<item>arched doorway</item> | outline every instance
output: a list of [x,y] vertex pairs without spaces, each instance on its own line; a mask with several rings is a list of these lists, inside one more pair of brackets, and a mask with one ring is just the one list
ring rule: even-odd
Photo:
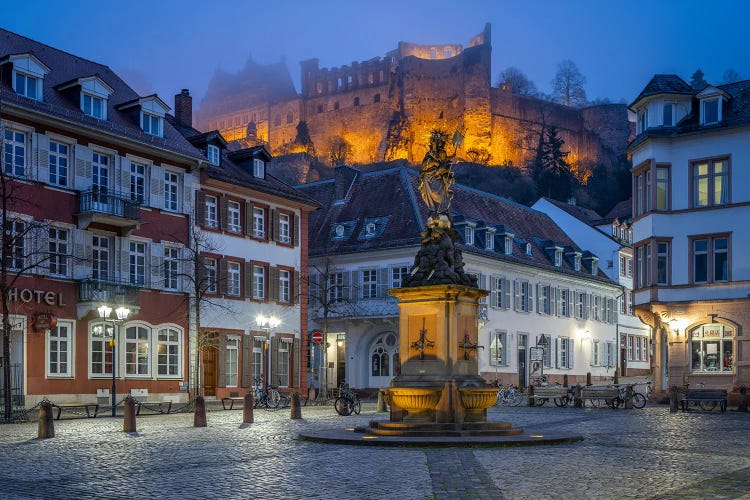
[[392,378],[400,373],[400,361],[398,349],[398,338],[395,332],[384,332],[376,337],[369,350],[370,367],[369,384],[370,388],[388,387]]

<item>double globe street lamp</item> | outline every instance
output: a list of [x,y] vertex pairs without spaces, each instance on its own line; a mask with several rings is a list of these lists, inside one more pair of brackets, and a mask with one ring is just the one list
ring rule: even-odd
[[256,324],[266,333],[266,339],[264,344],[264,348],[266,360],[266,366],[267,372],[264,378],[264,389],[267,393],[269,384],[269,379],[271,375],[270,337],[270,330],[276,328],[281,324],[281,320],[274,316],[266,316],[260,313],[256,318]]
[[109,341],[112,355],[112,388],[111,392],[112,410],[112,417],[116,416],[117,401],[116,400],[116,378],[117,356],[116,348],[118,335],[119,325],[126,321],[132,310],[122,306],[114,309],[115,317],[110,318],[113,308],[106,305],[101,305],[97,310],[101,319],[113,322],[112,336]]

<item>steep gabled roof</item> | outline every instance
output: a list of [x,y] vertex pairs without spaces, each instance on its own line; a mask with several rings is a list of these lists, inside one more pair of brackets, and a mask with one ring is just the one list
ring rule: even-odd
[[[141,131],[140,125],[127,114],[117,111],[118,106],[141,97],[108,67],[71,54],[0,28],[0,60],[12,54],[31,53],[51,70],[43,79],[42,102],[17,95],[8,84],[10,78],[0,80],[0,99],[11,105],[42,113],[83,126],[146,144],[151,147],[160,148],[196,158],[201,157],[194,147],[168,122],[163,127],[164,137],[157,137]],[[100,120],[86,115],[81,111],[79,101],[70,98],[56,89],[59,85],[95,74],[113,90],[107,101],[107,120]]]
[[630,105],[631,108],[643,98],[655,95],[662,94],[695,95],[698,92],[694,89],[677,75],[671,74],[656,74],[649,82],[634,101]]

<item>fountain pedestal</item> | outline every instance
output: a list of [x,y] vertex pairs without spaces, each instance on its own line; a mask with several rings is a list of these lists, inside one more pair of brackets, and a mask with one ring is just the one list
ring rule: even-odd
[[391,407],[391,421],[398,422],[405,421],[461,424],[465,421],[486,422],[486,409],[496,401],[487,397],[488,386],[478,374],[478,324],[477,320],[479,299],[487,295],[487,291],[470,286],[454,284],[436,284],[388,290],[399,300],[400,314],[399,353],[401,357],[401,373],[392,380],[387,396]]

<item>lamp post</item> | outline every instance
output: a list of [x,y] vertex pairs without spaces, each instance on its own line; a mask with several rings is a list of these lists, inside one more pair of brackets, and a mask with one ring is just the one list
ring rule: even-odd
[[127,319],[131,312],[130,309],[121,306],[114,310],[115,314],[114,318],[109,317],[113,310],[112,307],[105,305],[101,305],[97,310],[101,319],[112,321],[113,325],[113,334],[110,340],[110,344],[112,352],[112,388],[111,392],[112,404],[112,417],[116,417],[116,409],[117,405],[116,398],[116,373],[117,361],[116,348],[119,326],[122,323]]
[[277,327],[281,324],[281,320],[274,316],[264,316],[263,314],[259,314],[256,318],[256,324],[266,333],[266,339],[264,349],[266,358],[265,363],[267,371],[266,375],[264,378],[264,389],[267,393],[269,384],[269,379],[271,375],[270,337],[270,330]]

